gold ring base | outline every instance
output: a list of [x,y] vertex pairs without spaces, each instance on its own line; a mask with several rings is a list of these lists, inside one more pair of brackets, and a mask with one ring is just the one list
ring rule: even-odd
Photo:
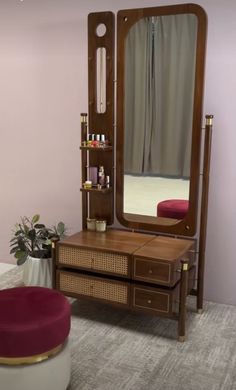
[[16,357],[12,358],[4,357],[0,357],[0,364],[5,365],[14,365],[33,364],[38,363],[48,359],[49,358],[56,355],[57,354],[61,351],[63,345],[62,344],[42,354],[30,356],[28,357]]

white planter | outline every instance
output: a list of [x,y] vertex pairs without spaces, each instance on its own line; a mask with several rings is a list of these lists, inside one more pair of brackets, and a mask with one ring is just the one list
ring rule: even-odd
[[25,286],[38,286],[52,288],[52,260],[51,258],[47,259],[43,259],[35,258],[28,256],[27,260],[26,261],[23,266],[23,282]]

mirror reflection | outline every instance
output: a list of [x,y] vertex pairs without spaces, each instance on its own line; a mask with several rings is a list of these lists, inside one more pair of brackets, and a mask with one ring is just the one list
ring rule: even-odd
[[99,47],[96,51],[96,97],[97,113],[105,113],[106,111],[106,48],[104,47]]
[[157,216],[157,203],[167,199],[189,199],[189,186],[191,155],[194,91],[197,32],[197,17],[193,14],[178,14],[143,18],[130,28],[125,41],[125,60],[124,69],[125,77],[124,92],[125,96],[124,103],[124,211],[126,213]]

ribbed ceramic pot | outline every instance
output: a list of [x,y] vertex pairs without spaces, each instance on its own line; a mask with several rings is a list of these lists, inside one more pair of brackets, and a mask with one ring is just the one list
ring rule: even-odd
[[49,258],[44,259],[34,258],[30,256],[29,255],[26,261],[23,266],[23,282],[25,286],[38,286],[52,288],[52,260],[53,259]]

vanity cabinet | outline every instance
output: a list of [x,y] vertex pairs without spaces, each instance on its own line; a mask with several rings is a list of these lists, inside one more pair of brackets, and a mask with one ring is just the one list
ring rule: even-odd
[[[115,24],[114,15],[110,12],[91,13],[88,17],[88,114],[81,114],[81,153],[82,231],[60,241],[54,240],[52,248],[54,271],[54,287],[66,295],[78,298],[86,298],[177,320],[179,341],[185,339],[186,296],[191,293],[196,296],[196,306],[199,314],[203,309],[203,296],[208,196],[212,125],[213,115],[206,115],[206,126],[202,130],[202,110],[207,19],[205,11],[197,4],[179,4],[177,5],[125,10],[119,11],[117,15],[117,73],[114,72]],[[130,172],[128,160],[135,150],[133,161],[139,161],[138,173],[135,168],[130,174],[189,178],[188,211],[183,219],[159,217],[155,213],[146,215],[138,208],[136,214],[125,207],[125,175]],[[149,28],[157,38],[161,32],[165,35],[163,50],[155,59],[151,52],[147,62],[141,49],[132,44],[134,31],[137,31],[137,42],[151,36],[142,29],[149,24]],[[166,38],[176,36],[179,40],[179,34],[166,34],[161,26],[169,26],[175,33],[177,20],[181,33],[185,31],[185,38],[193,39],[188,46],[193,49],[191,57],[184,39],[187,54],[176,67],[180,51],[169,53],[169,49],[179,47],[180,40],[176,44]],[[109,188],[97,187],[87,188],[84,184],[89,178],[89,167],[103,166],[110,179]],[[118,222],[128,231],[109,228],[105,233],[87,230],[87,218],[106,221],[107,225],[113,225],[115,209]],[[149,85],[158,85],[146,78],[142,79],[144,58],[151,76],[156,75],[164,88],[142,93],[140,87],[144,81]],[[87,144],[88,134],[103,134],[108,142],[106,147],[92,147]],[[179,155],[182,164],[184,156],[189,156],[186,169],[174,170],[180,164],[173,160]],[[173,144],[172,152],[164,149],[166,138]],[[188,85],[187,90],[184,83],[179,81],[179,68],[181,64],[183,79]],[[168,162],[163,174],[157,167],[162,167],[162,161]],[[153,168],[143,166],[145,161],[152,161]],[[161,73],[152,67],[160,62]],[[172,79],[172,70],[177,70],[176,79]],[[187,83],[186,70],[192,80]],[[156,106],[150,96],[157,97]],[[159,156],[164,157],[159,163],[155,158]],[[158,120],[165,117],[164,126]],[[187,26],[192,30],[184,30],[182,26]],[[117,192],[114,204],[114,187]],[[131,79],[137,80],[137,84],[132,84]],[[154,113],[157,121],[153,126]],[[177,154],[177,145],[182,147]],[[139,52],[140,59],[134,55]],[[186,131],[184,141],[183,127]],[[147,134],[152,135],[148,141]],[[174,107],[174,112],[168,111]]]
[[[82,297],[122,306],[133,310],[144,311],[159,315],[178,319],[184,328],[185,322],[185,303],[186,297],[193,285],[195,267],[193,254],[194,240],[165,237],[113,229],[109,229],[104,233],[92,232],[84,230],[57,243],[55,254],[55,287],[66,295],[78,298]],[[184,331],[180,330],[178,335],[184,338]],[[187,273],[187,278],[183,278],[183,272]],[[185,267],[184,272],[183,263]]]

